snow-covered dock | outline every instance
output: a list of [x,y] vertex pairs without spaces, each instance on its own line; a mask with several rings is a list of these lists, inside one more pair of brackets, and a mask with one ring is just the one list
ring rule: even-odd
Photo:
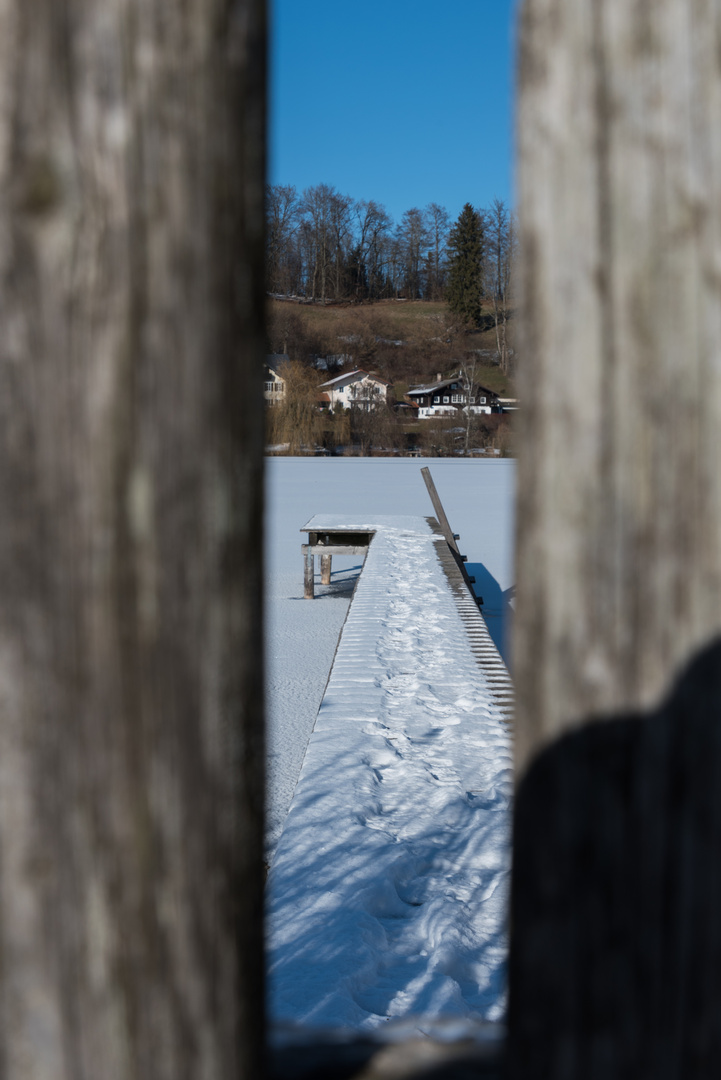
[[503,1014],[511,784],[510,718],[512,706],[509,676],[442,536],[428,519],[417,517],[358,518],[327,516],[312,519],[304,529],[327,533],[342,528],[373,533],[269,878],[269,971],[272,1021],[371,1029],[395,1017],[422,1016],[496,1019]]

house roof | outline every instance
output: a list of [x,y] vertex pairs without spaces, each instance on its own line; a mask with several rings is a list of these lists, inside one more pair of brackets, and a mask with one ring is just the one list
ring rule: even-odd
[[408,396],[426,394],[436,392],[449,386],[452,382],[457,381],[457,378],[449,378],[444,380],[435,382],[427,385],[414,387],[408,390]]
[[360,381],[365,378],[369,378],[385,386],[391,385],[390,383],[379,376],[363,369],[355,369],[354,371],[348,372],[336,377],[321,384],[322,387],[327,387],[331,389],[335,389],[342,384],[354,381]]
[[279,369],[272,366],[266,362],[264,366],[266,372],[271,373],[277,381],[284,382],[283,376],[279,373]]
[[[437,393],[446,390],[454,383],[458,383],[463,381],[461,375],[457,374],[446,379],[429,384],[411,388],[407,392],[407,396],[418,396]],[[480,392],[494,398],[498,396],[495,392],[474,381],[473,388],[474,393]]]

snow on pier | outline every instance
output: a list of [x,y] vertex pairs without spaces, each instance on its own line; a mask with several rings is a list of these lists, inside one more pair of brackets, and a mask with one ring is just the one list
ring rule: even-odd
[[343,528],[373,533],[268,882],[270,1015],[273,1021],[369,1029],[396,1017],[499,1019],[505,1008],[506,921],[510,849],[511,743],[509,720],[512,706],[509,676],[443,539],[428,520],[420,517],[347,518],[325,516],[312,519],[305,530],[328,531]]

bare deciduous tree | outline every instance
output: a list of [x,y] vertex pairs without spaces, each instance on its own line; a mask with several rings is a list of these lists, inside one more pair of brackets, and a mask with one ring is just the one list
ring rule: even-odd
[[358,248],[360,261],[364,268],[367,285],[367,293],[372,298],[379,298],[383,289],[385,273],[385,244],[392,222],[384,207],[373,201],[362,200],[354,206],[357,223]]
[[363,454],[369,454],[373,448],[391,448],[397,445],[400,434],[396,418],[386,402],[385,396],[377,385],[369,383],[360,383],[352,387],[349,395],[351,400],[350,417],[351,433],[354,443],[359,446]]
[[286,293],[293,292],[293,242],[298,222],[298,201],[295,187],[286,185],[268,185],[266,189],[267,253],[267,285],[271,292]]
[[296,454],[314,447],[322,437],[323,418],[319,408],[319,389],[320,377],[316,371],[300,363],[291,361],[283,365],[280,373],[286,386],[282,403],[267,410],[267,439],[271,445],[282,445],[288,454]]
[[404,213],[400,224],[397,230],[397,238],[400,259],[403,267],[404,294],[411,299],[416,299],[421,293],[421,271],[422,259],[428,240],[428,230],[423,212],[417,208],[412,208]]
[[463,361],[460,366],[459,374],[465,397],[465,409],[466,425],[464,447],[465,454],[468,453],[470,440],[470,436],[474,413],[472,407],[474,393],[477,359],[472,359]]
[[495,331],[499,363],[502,371],[507,375],[509,368],[508,322],[510,313],[510,291],[516,244],[516,233],[514,215],[501,200],[495,199],[486,215],[488,244],[485,262],[485,293],[491,296]]
[[442,298],[445,281],[445,260],[446,248],[450,227],[450,216],[445,208],[432,201],[425,209],[425,215],[429,246],[428,259],[429,271],[426,284],[426,298],[436,300]]

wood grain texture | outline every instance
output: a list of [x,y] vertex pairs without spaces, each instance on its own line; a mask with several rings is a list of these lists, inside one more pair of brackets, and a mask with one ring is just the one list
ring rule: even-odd
[[261,518],[264,114],[264,0],[142,0],[0,0],[0,597],[0,1074],[6,1080],[171,1080],[258,1076],[262,1034],[262,706],[260,609],[261,555],[252,524]]
[[526,0],[521,17],[519,60],[518,173],[523,321],[517,536],[517,592],[513,667],[518,696],[517,759],[520,775],[535,749],[586,717],[646,707],[658,700],[681,665],[721,628],[721,280],[721,1],[705,0]]

